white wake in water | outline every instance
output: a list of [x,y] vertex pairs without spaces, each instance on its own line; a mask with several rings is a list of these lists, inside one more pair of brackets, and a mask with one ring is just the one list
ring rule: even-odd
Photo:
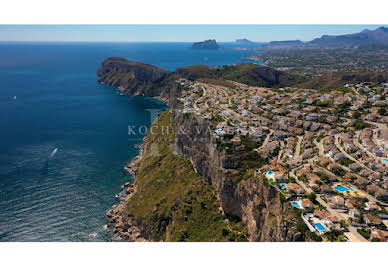
[[58,150],[58,148],[55,148],[50,155],[50,159],[54,157]]

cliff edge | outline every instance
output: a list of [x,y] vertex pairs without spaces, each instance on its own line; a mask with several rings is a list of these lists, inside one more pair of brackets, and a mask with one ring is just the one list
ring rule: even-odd
[[[192,76],[193,72],[188,67],[175,72],[167,72],[148,65],[128,64],[116,66],[117,60],[108,60],[99,71],[99,80],[114,86],[120,86],[127,95],[142,95],[163,98],[175,108],[161,115],[154,123],[156,134],[148,134],[143,155],[134,170],[136,182],[134,192],[120,206],[115,208],[113,225],[117,233],[124,236],[129,232],[128,240],[172,241],[240,241],[244,240],[255,241],[305,241],[305,237],[298,228],[300,217],[290,205],[282,202],[279,192],[261,178],[254,175],[252,170],[247,169],[246,165],[258,164],[260,159],[247,151],[240,151],[236,153],[229,153],[219,148],[213,134],[213,125],[191,113],[185,113],[176,102],[184,89],[178,79],[183,76]],[[199,78],[205,74],[218,77],[206,68]],[[141,79],[139,73],[146,73],[147,78]],[[163,129],[170,128],[167,134],[159,131]],[[232,69],[226,69],[224,73],[232,74]],[[146,68],[139,71],[139,67]],[[129,79],[120,78],[129,76]]]

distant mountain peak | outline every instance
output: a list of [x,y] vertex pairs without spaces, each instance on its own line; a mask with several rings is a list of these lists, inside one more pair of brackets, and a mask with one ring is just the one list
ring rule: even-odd
[[349,34],[334,36],[323,35],[322,37],[315,39],[307,44],[322,46],[330,46],[334,47],[347,46],[361,45],[368,44],[381,44],[388,45],[388,28],[384,27],[380,27],[374,30],[366,29],[358,33]]
[[249,40],[245,38],[241,38],[243,39],[238,39],[237,38],[236,43],[243,44],[254,44],[254,42]]
[[378,28],[377,27],[376,32],[377,30],[381,31],[388,32],[388,27],[386,27],[383,26]]
[[270,49],[277,49],[282,48],[280,49],[287,48],[292,48],[299,47],[303,45],[303,42],[299,40],[287,40],[283,41],[272,41],[265,45],[265,48]]

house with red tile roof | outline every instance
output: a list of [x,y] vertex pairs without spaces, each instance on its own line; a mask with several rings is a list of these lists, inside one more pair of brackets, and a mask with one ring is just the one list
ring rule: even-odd
[[382,242],[388,242],[388,231],[384,231],[379,229],[372,229],[371,234],[371,239],[377,239]]
[[286,187],[287,191],[300,195],[305,193],[305,192],[298,184],[294,183],[288,183]]
[[312,209],[314,208],[314,204],[313,203],[310,199],[306,198],[302,200],[302,206],[306,209]]
[[338,195],[334,196],[327,198],[328,203],[331,208],[336,209],[341,209],[345,208],[345,199],[341,196]]
[[313,215],[320,219],[323,219],[327,218],[330,214],[330,212],[326,210],[314,210]]

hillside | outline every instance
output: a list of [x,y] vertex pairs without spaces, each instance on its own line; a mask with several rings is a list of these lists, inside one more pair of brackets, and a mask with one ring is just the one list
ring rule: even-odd
[[[242,223],[227,220],[220,207],[215,191],[209,183],[195,172],[190,161],[174,153],[175,134],[172,115],[169,110],[160,115],[147,137],[144,153],[138,164],[136,175],[136,190],[127,201],[123,203],[122,217],[130,217],[131,223],[137,226],[143,238],[154,241],[247,241],[246,231]],[[128,222],[123,220],[123,225]],[[168,132],[162,130],[168,128]]]
[[[120,88],[123,91],[129,94],[134,94],[135,92],[140,95],[145,93],[143,91],[153,90],[155,83],[165,77],[168,73],[168,71],[151,65],[138,62],[129,61],[125,59],[118,57],[111,57],[103,61],[102,65],[99,69],[97,73],[99,82],[103,82],[109,85]],[[138,89],[140,86],[142,89],[140,92]],[[154,94],[150,92],[149,94]]]
[[241,63],[231,66],[214,67],[202,65],[197,65],[180,68],[173,72],[169,72],[163,69],[150,65],[137,62],[132,62],[122,58],[107,58],[98,71],[98,81],[119,88],[128,95],[137,95],[160,96],[170,98],[166,96],[179,96],[179,89],[175,80],[179,78],[185,78],[190,80],[203,79],[212,79],[220,82],[230,80],[239,82],[254,86],[274,87],[274,88],[291,86],[306,81],[303,77],[295,74],[291,74],[268,67],[250,63]]
[[288,40],[284,41],[272,41],[262,47],[264,49],[286,49],[295,48],[303,46],[304,43],[302,41],[298,40]]
[[360,71],[358,72],[330,72],[313,78],[299,84],[298,83],[298,87],[302,88],[321,89],[334,89],[343,87],[346,84],[355,84],[363,82],[373,82],[380,83],[388,81],[388,73],[386,72],[382,73],[366,71]]
[[285,72],[275,70],[275,69],[255,64],[247,63],[241,63],[236,65],[219,67],[216,68],[202,65],[191,66],[177,69],[176,73],[181,76],[192,80],[196,79],[205,78],[215,79],[232,80],[254,86],[279,87],[285,87],[294,85],[304,80],[303,78],[297,75],[290,75]]

